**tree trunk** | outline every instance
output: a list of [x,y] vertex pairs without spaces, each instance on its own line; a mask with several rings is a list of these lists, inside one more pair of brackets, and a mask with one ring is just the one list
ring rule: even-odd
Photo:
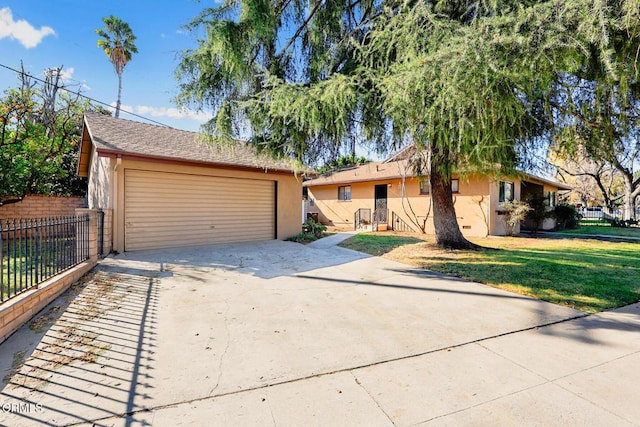
[[478,249],[478,246],[468,241],[462,234],[459,227],[453,202],[453,198],[451,188],[451,178],[450,174],[439,169],[443,162],[448,162],[448,151],[432,148],[430,175],[431,193],[433,209],[433,218],[435,231],[436,243],[439,247],[450,249]]
[[634,189],[634,184],[633,177],[629,174],[624,174],[624,205],[623,220],[636,220],[635,209],[636,205],[635,200],[640,193],[640,187],[636,186]]
[[120,109],[121,105],[121,101],[122,83],[122,73],[118,73],[118,93],[116,106],[115,117],[119,118]]

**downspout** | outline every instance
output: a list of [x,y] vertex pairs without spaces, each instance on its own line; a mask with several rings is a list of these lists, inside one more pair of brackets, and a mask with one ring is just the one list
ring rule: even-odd
[[112,215],[113,227],[112,232],[113,246],[113,250],[119,252],[124,252],[124,212],[120,208],[119,198],[122,193],[119,189],[120,183],[118,177],[122,162],[122,158],[119,154],[116,159],[116,163],[113,170],[113,187],[111,188],[111,192],[113,207]]

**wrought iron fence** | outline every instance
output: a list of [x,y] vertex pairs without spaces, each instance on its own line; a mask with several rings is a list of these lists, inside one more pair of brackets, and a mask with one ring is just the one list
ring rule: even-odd
[[371,224],[371,209],[365,208],[359,208],[354,214],[354,229],[356,230],[360,229],[365,228]]
[[89,258],[89,216],[74,216],[49,218],[5,220],[0,222],[0,303],[84,261]]
[[399,215],[392,211],[392,228],[394,231],[401,232],[413,232],[415,231],[411,225],[410,225],[402,219]]

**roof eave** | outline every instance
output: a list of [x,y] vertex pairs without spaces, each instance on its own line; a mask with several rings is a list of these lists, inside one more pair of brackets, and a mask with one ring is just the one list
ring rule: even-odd
[[113,150],[97,147],[98,156],[105,157],[123,158],[131,160],[150,161],[172,164],[178,164],[211,167],[215,167],[223,169],[228,169],[254,171],[262,171],[266,173],[287,174],[298,174],[292,169],[286,169],[255,165],[256,166],[218,162],[214,162],[198,160],[186,159],[171,157],[128,152],[119,150]]

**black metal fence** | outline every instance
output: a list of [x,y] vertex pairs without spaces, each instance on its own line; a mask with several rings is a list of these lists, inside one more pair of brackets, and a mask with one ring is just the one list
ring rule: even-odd
[[354,214],[354,229],[357,230],[361,228],[365,228],[371,224],[371,209],[365,208],[359,208]]
[[31,219],[20,219],[0,221],[0,303],[84,261],[89,258],[89,216],[64,217]]
[[401,232],[413,232],[415,231],[411,225],[410,225],[406,222],[398,215],[394,212],[392,210],[392,228],[394,231]]

